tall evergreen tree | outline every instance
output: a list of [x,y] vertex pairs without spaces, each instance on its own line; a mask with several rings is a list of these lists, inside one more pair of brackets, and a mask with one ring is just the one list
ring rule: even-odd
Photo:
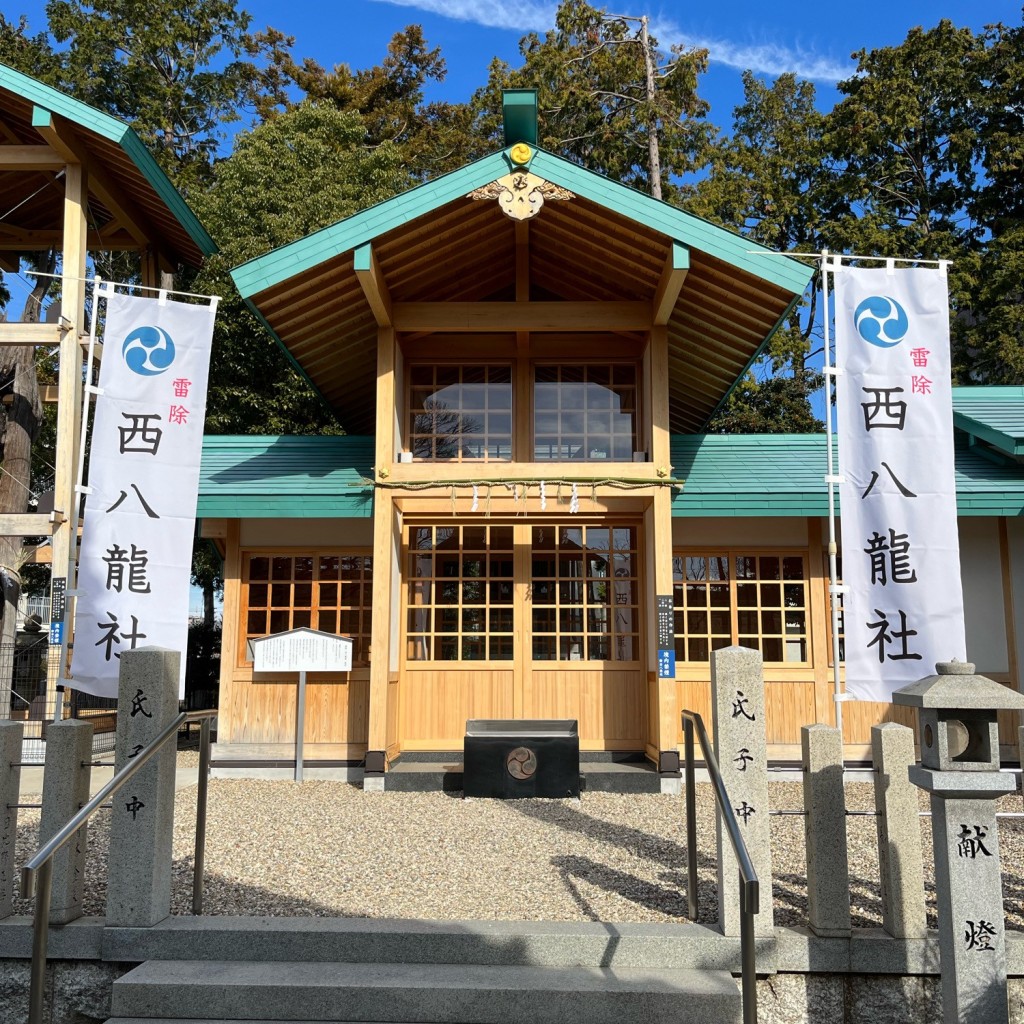
[[[658,139],[662,196],[677,203],[687,188],[683,181],[704,165],[714,130],[704,119],[709,107],[697,92],[699,78],[707,68],[707,50],[676,47],[666,54],[652,37],[646,47],[634,25],[638,20],[612,16],[582,0],[563,0],[557,9],[554,28],[543,37],[531,32],[519,42],[524,64],[515,70],[500,60],[491,63],[488,83],[473,99],[479,114],[478,128],[491,149],[501,145],[501,92],[507,88],[534,88],[538,90],[540,146],[649,194],[654,190],[650,172],[650,133],[653,129]],[[653,94],[649,99],[647,56],[653,59]]]

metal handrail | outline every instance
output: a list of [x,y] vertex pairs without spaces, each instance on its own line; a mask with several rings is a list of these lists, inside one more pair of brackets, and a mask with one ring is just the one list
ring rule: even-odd
[[682,720],[684,736],[688,878],[688,915],[692,921],[698,917],[698,881],[697,876],[694,732],[696,728],[708,773],[713,786],[720,813],[730,840],[739,867],[741,917],[740,924],[741,970],[741,988],[744,1024],[757,1024],[756,959],[753,918],[759,911],[759,881],[737,821],[715,756],[700,714],[683,709]]
[[210,751],[210,721],[219,714],[216,709],[179,713],[157,736],[106,783],[58,832],[42,845],[23,867],[21,874],[21,894],[25,897],[35,896],[28,1024],[43,1024],[47,948],[52,881],[52,860],[55,855],[105,802],[114,794],[175,735],[184,723],[197,721],[201,722],[199,775],[197,783],[197,815],[193,886],[193,914],[201,914],[205,851],[206,818]]

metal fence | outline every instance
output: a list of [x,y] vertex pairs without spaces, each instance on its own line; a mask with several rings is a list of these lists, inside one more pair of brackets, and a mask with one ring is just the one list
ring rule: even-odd
[[15,644],[0,644],[0,694],[9,693],[8,701],[0,700],[0,716],[24,722],[23,761],[42,764],[46,724],[54,720],[55,694],[47,695],[47,677],[56,674],[60,663],[61,647],[49,645],[47,634],[27,634],[19,637]]
[[[58,679],[64,675],[60,670],[61,646],[49,644],[47,633],[19,635],[15,644],[0,644],[0,718],[24,721],[23,762],[43,764],[45,757],[45,735],[48,723],[54,721],[57,698],[64,701],[63,716],[90,720],[94,726],[93,753],[106,753],[114,750],[117,699],[99,697],[76,690],[47,692],[47,678]],[[219,649],[211,643],[197,645],[190,636],[190,647],[186,665],[186,684],[184,708],[190,710],[216,707],[218,692],[216,683],[219,672]],[[9,700],[5,701],[2,695],[9,692]]]

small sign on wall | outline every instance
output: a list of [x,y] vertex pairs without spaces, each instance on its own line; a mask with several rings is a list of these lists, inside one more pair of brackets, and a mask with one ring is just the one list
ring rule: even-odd
[[676,657],[674,649],[659,649],[658,654],[658,677],[665,679],[675,679]]
[[303,627],[253,640],[255,672],[347,672],[352,670],[353,641],[349,638]]
[[673,594],[656,596],[658,650],[674,650],[674,618]]

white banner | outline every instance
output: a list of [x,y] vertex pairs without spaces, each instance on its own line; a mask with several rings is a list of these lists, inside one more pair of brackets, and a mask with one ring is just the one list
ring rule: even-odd
[[78,577],[71,687],[102,696],[117,697],[120,653],[137,647],[156,645],[182,651],[181,691],[183,695],[192,552],[211,342],[216,307],[116,294],[108,294],[103,353],[91,444],[85,516]]
[[889,701],[894,690],[935,671],[935,662],[966,658],[954,477],[947,282],[945,269],[861,269],[833,266],[835,292],[836,404],[841,476],[841,526],[846,690],[857,699]]

